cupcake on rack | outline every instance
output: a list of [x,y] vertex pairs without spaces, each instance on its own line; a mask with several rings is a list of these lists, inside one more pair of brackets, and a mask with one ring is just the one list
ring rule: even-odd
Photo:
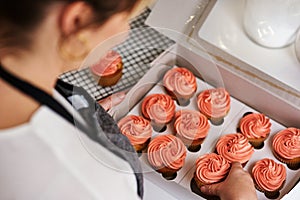
[[248,113],[240,120],[239,125],[238,132],[240,132],[247,137],[249,142],[255,149],[259,149],[263,147],[265,139],[267,138],[270,133],[271,129],[271,124],[270,119],[265,116],[264,114],[258,113]]
[[254,154],[254,149],[247,139],[243,134],[238,133],[234,133],[232,134],[228,134],[221,137],[219,139],[216,145],[216,150],[218,154],[223,156],[229,163],[236,162],[238,162],[242,164],[242,166],[245,166],[252,156],[253,152]]
[[280,161],[286,164],[290,169],[294,170],[298,170],[300,167],[300,129],[290,127],[279,132],[273,137],[272,146],[272,151],[275,157]]
[[95,76],[98,81],[98,84],[103,87],[115,85],[120,80],[122,76],[123,64],[121,55],[117,52],[112,50],[113,51],[110,51],[95,64],[91,66],[91,70],[92,72]]
[[164,87],[167,92],[172,98],[176,100],[179,105],[184,106],[188,105],[190,101],[190,99],[195,93],[197,89],[197,86],[196,79],[192,72],[185,68],[175,67],[170,70],[164,75],[163,82]]
[[217,88],[215,89],[209,89],[201,92],[198,96],[197,101],[198,107],[201,113],[205,115],[211,122],[211,123],[215,125],[219,125],[223,123],[224,119],[224,118],[228,113],[230,109],[230,102],[231,102],[229,93],[223,88]]
[[149,121],[140,116],[133,115],[129,115],[121,119],[118,123],[118,125],[120,129],[122,134],[124,134],[128,138],[135,149],[138,153],[142,152],[147,146],[150,141],[152,134],[152,129],[151,125]]
[[210,127],[208,120],[204,115],[197,111],[191,110],[182,110],[175,113],[175,118],[174,127],[176,136],[180,138],[187,147],[188,147],[189,151],[194,152],[200,150],[202,144],[209,131]]
[[[207,195],[204,195],[200,190],[201,186],[206,185],[213,184],[221,182],[226,179],[231,167],[230,163],[223,157],[214,153],[209,153],[211,154],[205,154],[197,159],[196,162],[196,168],[193,179],[192,178],[191,186],[193,191],[206,198]],[[195,182],[196,188],[194,188],[195,186],[193,185]]]
[[186,154],[186,150],[185,146],[181,140],[173,135],[169,134],[167,135],[163,135],[155,137],[154,139],[150,141],[148,148],[148,160],[150,164],[157,172],[161,173],[163,177],[169,180],[176,178],[177,174],[177,171],[181,169],[185,162]]
[[268,158],[264,158],[264,159],[257,161],[252,169],[252,175],[256,189],[264,193],[267,198],[272,199],[278,198],[280,194],[279,192],[282,188],[284,185],[286,178],[286,168],[281,164],[277,163],[273,160]]
[[174,102],[170,96],[165,94],[153,94],[148,96],[143,100],[141,110],[142,110],[142,114],[146,119],[150,120],[154,130],[160,132],[165,130],[166,128],[166,124],[167,124],[173,119],[175,112],[175,106]]

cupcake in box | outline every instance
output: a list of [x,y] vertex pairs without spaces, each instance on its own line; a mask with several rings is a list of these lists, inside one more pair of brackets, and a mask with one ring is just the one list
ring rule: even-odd
[[272,144],[272,151],[275,157],[280,161],[287,164],[288,167],[293,170],[298,170],[300,167],[300,129],[290,127],[279,132],[273,137]]
[[254,152],[254,149],[247,139],[243,134],[238,133],[234,133],[232,134],[228,134],[221,137],[219,139],[216,145],[216,150],[218,154],[223,156],[229,163],[236,162],[238,162],[242,164],[242,166],[245,166],[252,156]]
[[215,154],[216,153],[212,153],[208,154],[205,154],[197,159],[196,162],[196,168],[193,179],[192,179],[191,183],[192,191],[193,191],[203,197],[205,198],[208,196],[200,192],[200,190],[201,186],[206,185],[213,184],[221,182],[226,179],[227,176],[230,170],[231,165],[230,164],[223,156]]
[[120,129],[122,134],[124,134],[128,138],[135,149],[138,153],[142,152],[147,146],[150,141],[152,134],[152,129],[151,125],[149,121],[140,116],[133,115],[129,115],[121,119],[118,123],[118,125]]
[[271,129],[271,124],[270,119],[265,116],[264,114],[258,113],[247,113],[247,114],[243,116],[239,123],[238,131],[240,132],[247,137],[249,142],[255,149],[259,149],[263,147],[264,146],[264,142],[270,133]]
[[169,134],[165,135],[163,135],[155,137],[154,139],[150,141],[148,148],[148,159],[149,163],[157,172],[161,173],[163,177],[169,180],[176,178],[177,174],[177,171],[181,169],[185,162],[186,155],[187,153],[186,148],[182,141],[178,138],[173,135]]
[[197,86],[196,79],[192,72],[185,68],[176,67],[166,72],[165,76],[164,74],[163,83],[165,89],[170,96],[177,101],[178,105],[183,106],[189,105],[190,99],[195,93],[197,89]]
[[267,198],[272,199],[278,198],[280,194],[279,192],[282,188],[284,185],[286,178],[286,168],[281,164],[277,163],[273,160],[268,158],[264,158],[264,159],[257,161],[252,169],[252,175],[256,189],[264,193]]
[[141,106],[142,114],[146,119],[150,120],[154,130],[158,132],[164,131],[166,127],[166,123],[167,124],[172,120],[175,113],[175,106],[174,102],[170,96],[165,94],[151,94],[144,99]]
[[215,89],[210,89],[203,91],[198,95],[197,102],[198,107],[201,113],[205,115],[211,122],[211,123],[215,125],[219,125],[223,123],[224,119],[224,118],[228,113],[230,109],[230,102],[231,102],[229,93],[223,88],[217,88]]
[[209,131],[210,127],[208,120],[204,115],[197,111],[191,110],[181,110],[175,113],[175,117],[174,128],[176,136],[179,137],[188,148],[190,152],[196,152],[201,149],[201,145],[206,137]]

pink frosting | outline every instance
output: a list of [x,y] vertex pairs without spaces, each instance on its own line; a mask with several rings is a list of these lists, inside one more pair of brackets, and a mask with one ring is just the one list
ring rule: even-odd
[[188,70],[184,68],[173,68],[166,73],[163,79],[164,86],[170,91],[171,91],[182,96],[190,96],[194,94],[196,92],[197,88],[196,79],[194,75]]
[[182,141],[176,137],[172,135],[168,134],[169,135],[164,135],[158,136],[151,141],[148,147],[148,159],[149,163],[157,169],[159,169],[165,167],[176,170],[181,168],[184,164],[186,156],[186,148]]
[[142,113],[146,119],[150,119],[156,122],[157,123],[165,124],[171,121],[175,113],[175,106],[174,102],[170,96],[163,94],[153,94],[148,96],[143,100],[142,107]]
[[210,154],[206,154],[198,158],[196,162],[196,170],[195,175],[199,180],[205,184],[211,184],[219,182],[223,180],[227,175],[230,169],[230,165],[229,162],[220,155],[214,154],[216,153],[212,153]]
[[248,138],[259,138],[263,137],[264,138],[268,136],[271,130],[271,126],[270,119],[268,118],[263,114],[256,113],[252,113],[252,114],[247,115],[240,120],[240,129],[243,134]]
[[128,137],[132,145],[142,144],[146,142],[152,135],[152,128],[150,122],[142,117],[140,116],[130,115],[125,117],[118,122],[118,125],[121,131],[121,133]]
[[218,88],[216,89],[212,89],[206,90],[200,93],[198,97],[198,107],[201,113],[202,113],[209,117],[216,118],[221,118],[225,116],[228,112],[230,108],[230,96],[228,92],[223,88]]
[[262,189],[268,191],[275,191],[279,189],[280,189],[286,178],[286,171],[285,167],[281,164],[277,163],[274,160],[266,158],[255,163],[255,164],[252,170],[253,177],[257,185]]
[[221,137],[218,141],[216,145],[216,148],[217,152],[230,162],[235,162],[246,163],[251,157],[254,152],[254,150],[250,143],[249,143],[247,138],[242,134],[236,133],[232,134],[228,134]]
[[120,55],[120,54],[115,51],[109,51],[105,56],[101,58],[98,62],[91,67],[91,68],[93,72],[94,73],[99,76],[106,76],[114,74],[117,71],[121,69],[122,65],[122,59]]
[[274,137],[272,142],[274,151],[278,154],[283,158],[287,159],[291,159],[300,158],[300,129],[294,128],[287,128],[277,133]]
[[201,138],[205,138],[207,136],[210,126],[207,119],[204,115],[197,111],[189,110],[182,110],[177,112],[176,111],[174,125],[176,133],[180,136],[189,140],[196,140]]

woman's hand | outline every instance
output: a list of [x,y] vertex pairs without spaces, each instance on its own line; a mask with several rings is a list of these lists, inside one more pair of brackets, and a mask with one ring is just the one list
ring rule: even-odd
[[255,200],[258,198],[257,197],[253,181],[249,173],[245,171],[242,167],[240,163],[234,162],[236,163],[233,163],[230,171],[225,181],[215,184],[203,186],[201,188],[201,192],[208,195],[213,195],[218,196],[223,200]]
[[98,102],[106,111],[110,110],[113,106],[115,106],[121,103],[124,99],[126,95],[126,93],[122,91],[120,92],[118,92],[104,99],[102,99],[99,101]]

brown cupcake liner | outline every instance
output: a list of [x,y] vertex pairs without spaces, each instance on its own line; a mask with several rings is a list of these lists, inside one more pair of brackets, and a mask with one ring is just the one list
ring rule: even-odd
[[167,127],[167,123],[163,124],[159,123],[157,123],[153,120],[151,120],[151,124],[154,131],[159,132],[164,132],[165,131]]
[[190,99],[192,98],[195,93],[195,92],[192,94],[187,96],[183,96],[178,94],[176,94],[173,92],[169,90],[165,87],[164,86],[165,90],[170,97],[177,102],[178,105],[182,106],[186,106],[190,103]]
[[181,136],[180,136],[177,134],[175,135],[183,142],[190,152],[196,152],[200,150],[201,149],[201,145],[204,141],[205,137],[204,138],[200,138],[195,140],[190,140]]
[[114,74],[106,76],[101,76],[95,75],[98,76],[98,84],[103,87],[111,86],[117,84],[117,83],[121,78],[123,74],[122,72],[123,68],[123,63],[119,63],[118,69]]
[[248,138],[249,143],[256,149],[260,149],[263,148],[264,144],[264,141],[267,139],[268,135],[267,137],[257,138]]
[[289,169],[293,170],[297,170],[300,169],[300,157],[293,159],[285,159],[283,158],[275,152],[274,148],[272,151],[274,156],[275,156],[276,159],[283,163],[287,165]]
[[283,187],[285,183],[285,180],[279,188],[273,191],[269,191],[265,190],[258,186],[258,185],[255,180],[256,179],[253,179],[255,188],[259,191],[265,194],[266,197],[270,199],[277,199],[280,195],[280,191]]
[[172,180],[176,178],[177,176],[177,171],[178,171],[182,168],[177,169],[173,169],[166,167],[162,167],[164,168],[156,169],[157,172],[161,173],[164,178],[168,180]]
[[221,199],[217,196],[212,196],[202,193],[200,189],[202,186],[207,185],[207,184],[200,181],[195,175],[194,173],[194,176],[191,181],[190,186],[191,186],[191,190],[198,195],[206,199],[211,200],[218,200]]
[[137,153],[142,153],[143,150],[145,150],[150,142],[151,138],[147,139],[147,141],[141,144],[139,144],[133,145]]

